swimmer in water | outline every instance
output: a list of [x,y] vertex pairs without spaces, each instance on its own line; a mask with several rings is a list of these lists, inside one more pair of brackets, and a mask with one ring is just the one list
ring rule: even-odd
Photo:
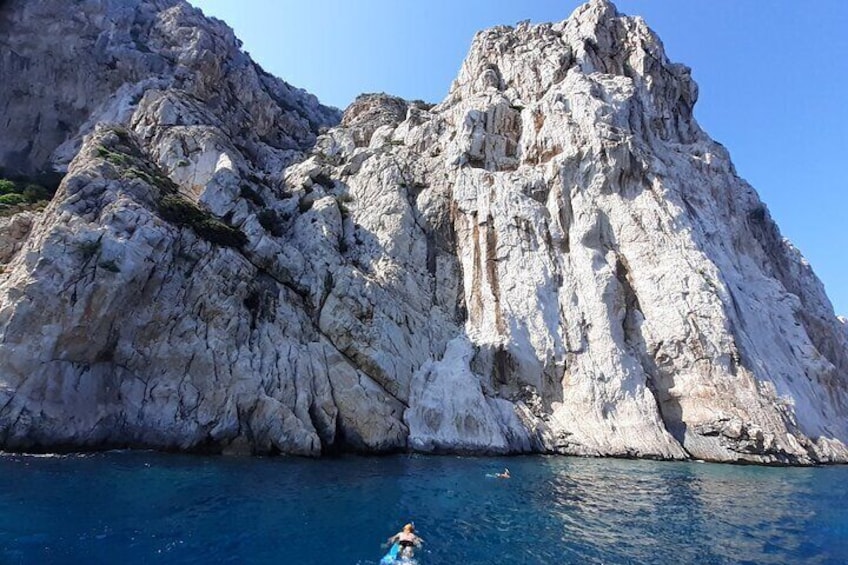
[[412,558],[414,553],[414,548],[420,547],[423,543],[423,539],[418,536],[414,533],[415,529],[413,524],[410,523],[405,525],[401,531],[388,539],[388,544],[398,543],[400,546],[399,557],[404,558]]

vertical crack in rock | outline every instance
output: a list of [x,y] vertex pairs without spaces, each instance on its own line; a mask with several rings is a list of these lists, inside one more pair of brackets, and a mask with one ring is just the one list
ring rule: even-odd
[[631,280],[630,268],[625,257],[619,253],[616,257],[615,276],[622,290],[625,309],[625,314],[622,320],[622,329],[626,345],[639,360],[646,379],[646,385],[653,395],[656,402],[656,406],[667,430],[685,451],[686,425],[682,417],[682,410],[679,403],[669,391],[675,386],[673,376],[662,371],[658,366],[655,358],[656,352],[648,351],[641,327],[644,320],[644,315]]
[[615,275],[622,289],[624,295],[625,315],[622,321],[622,330],[624,334],[625,343],[632,348],[644,341],[641,335],[639,326],[643,318],[638,298],[630,280],[630,270],[625,257],[619,254],[616,258],[615,269]]
[[[469,307],[466,290],[464,286],[464,277],[460,276],[457,279],[457,284],[456,301],[453,310],[454,311],[453,322],[459,327],[465,324],[470,318]],[[449,223],[451,250],[458,249],[458,242],[459,238],[457,234],[460,220],[462,216],[458,209],[458,205],[451,190],[450,196],[449,211]]]
[[480,238],[479,225],[477,221],[476,212],[470,218],[472,225],[471,244],[472,242],[472,258],[471,256],[472,269],[471,288],[467,290],[470,294],[469,307],[469,318],[472,323],[478,323],[482,320],[483,314],[483,274],[482,263],[484,259],[480,247]]
[[491,292],[495,321],[495,330],[502,335],[505,331],[504,321],[501,313],[499,279],[497,252],[497,234],[495,229],[493,216],[489,215],[484,225],[485,233],[485,251],[486,281]]

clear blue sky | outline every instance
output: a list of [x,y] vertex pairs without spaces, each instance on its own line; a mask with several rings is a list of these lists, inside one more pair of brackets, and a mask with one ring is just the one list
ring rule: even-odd
[[[848,0],[791,1],[787,0],[620,0],[615,3],[621,13],[643,16],[662,39],[670,59],[690,65],[701,92],[695,115],[704,130],[728,148],[740,175],[752,184],[769,207],[784,235],[799,247],[822,280],[838,314],[848,315],[848,106]],[[246,50],[268,71],[317,95],[322,102],[343,108],[359,93],[381,91],[408,98],[438,102],[445,96],[477,29],[529,19],[535,22],[564,20],[580,2],[573,0],[429,0],[425,2],[401,0],[191,0],[207,14],[225,20],[242,40]]]

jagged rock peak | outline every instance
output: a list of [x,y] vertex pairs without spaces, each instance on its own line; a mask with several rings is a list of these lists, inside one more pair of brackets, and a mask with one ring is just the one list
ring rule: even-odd
[[230,138],[242,138],[249,149],[263,156],[260,165],[272,168],[292,161],[297,153],[311,146],[321,126],[338,124],[339,111],[320,105],[315,97],[266,73],[241,50],[241,43],[222,21],[204,17],[200,10],[181,0],[93,0],[69,3],[58,0],[8,0],[0,4],[0,31],[5,47],[0,54],[0,72],[5,79],[0,87],[0,113],[8,118],[0,142],[0,166],[12,172],[26,174],[52,167],[64,170],[81,145],[82,138],[100,121],[126,123],[141,98],[150,91],[171,91],[201,106],[218,118],[218,125]]
[[[597,72],[607,76],[625,79],[645,94],[646,101],[654,106],[659,118],[674,123],[680,117],[690,119],[698,94],[697,84],[691,79],[690,69],[684,65],[670,62],[658,37],[641,18],[620,15],[612,3],[603,0],[589,2],[577,8],[569,18],[561,22],[534,25],[524,22],[515,27],[501,26],[479,32],[475,37],[469,53],[451,90],[448,100],[455,101],[471,94],[493,89],[500,91],[515,105],[522,106],[543,96],[555,85],[564,80],[570,70],[586,75]],[[691,142],[698,133],[696,125],[692,124],[692,131],[678,132],[686,142]]]
[[344,112],[341,123],[342,127],[355,128],[354,138],[357,146],[367,146],[374,131],[381,126],[387,126],[395,127],[406,118],[408,103],[401,98],[380,93],[359,95],[356,99]]

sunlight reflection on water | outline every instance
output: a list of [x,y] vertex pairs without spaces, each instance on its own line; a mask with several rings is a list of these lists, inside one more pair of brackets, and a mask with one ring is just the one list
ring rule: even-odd
[[[848,500],[844,488],[848,467],[793,469],[552,457],[480,458],[406,456],[320,460],[209,458],[141,453],[116,453],[82,457],[0,456],[0,482],[14,487],[0,491],[0,563],[205,563],[226,562],[375,565],[384,551],[378,545],[412,519],[426,543],[416,557],[421,564],[604,563],[842,563],[848,561]],[[506,481],[485,476],[508,465],[514,478]]]

